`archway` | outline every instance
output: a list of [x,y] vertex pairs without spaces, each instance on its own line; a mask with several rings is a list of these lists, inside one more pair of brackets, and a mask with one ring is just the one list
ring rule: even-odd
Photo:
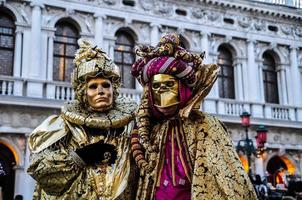
[[16,164],[16,161],[13,152],[5,145],[1,143],[0,144],[0,186],[2,190],[2,193],[3,199],[8,200],[12,200],[14,195],[14,189],[15,173],[14,169],[13,169]]
[[279,176],[283,176],[283,179],[285,178],[286,179],[286,175],[293,175],[295,172],[296,168],[293,162],[286,156],[273,156],[268,162],[266,169],[269,174],[270,174],[269,181],[270,182],[274,185],[284,181],[286,182],[286,180],[279,180],[277,180],[282,178]]

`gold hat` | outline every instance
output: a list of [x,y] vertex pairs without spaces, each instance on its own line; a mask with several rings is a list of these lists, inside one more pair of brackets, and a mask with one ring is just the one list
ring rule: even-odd
[[106,53],[96,46],[92,46],[92,44],[86,40],[81,39],[77,42],[79,43],[79,48],[76,53],[74,61],[75,65],[75,69],[73,70],[72,77],[72,84],[74,89],[77,90],[77,87],[82,83],[86,82],[88,77],[95,77],[101,74],[105,78],[111,78],[116,83],[120,84],[120,76],[119,69],[114,63],[106,54]]

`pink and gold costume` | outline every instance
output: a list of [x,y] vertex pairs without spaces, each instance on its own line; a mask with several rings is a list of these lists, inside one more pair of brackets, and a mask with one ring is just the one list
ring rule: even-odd
[[[219,68],[216,64],[206,65],[202,64],[202,56],[190,53],[183,48],[179,46],[179,37],[175,34],[170,34],[162,37],[157,47],[137,46],[136,52],[141,58],[133,64],[132,73],[144,87],[144,92],[141,103],[137,112],[136,127],[132,133],[132,149],[135,160],[140,169],[140,178],[137,199],[176,200],[203,200],[216,199],[253,200],[257,198],[252,185],[240,162],[229,135],[224,125],[216,118],[205,113],[199,111],[202,100],[207,95],[216,79]],[[162,74],[166,74],[176,78],[178,89],[178,104],[176,100],[171,98],[170,102],[164,101],[165,96],[164,92],[160,94],[156,93],[160,86],[163,91],[173,93],[172,82],[154,83],[154,78]],[[175,114],[171,116],[166,116],[159,110],[165,105],[178,106]]]

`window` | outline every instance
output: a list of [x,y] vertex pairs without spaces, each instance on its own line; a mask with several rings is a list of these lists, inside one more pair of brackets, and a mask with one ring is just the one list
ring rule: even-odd
[[186,10],[178,9],[177,10],[176,8],[175,13],[182,16],[186,16],[187,14]]
[[75,52],[78,47],[77,40],[79,36],[77,29],[71,24],[65,21],[61,21],[63,22],[58,22],[56,25],[56,29],[54,43],[54,59],[53,76],[53,80],[58,81],[70,82],[71,78],[71,74],[74,67],[73,61]]
[[124,31],[118,31],[116,34],[116,40],[114,52],[114,60],[116,65],[120,68],[122,81],[123,85],[121,86],[125,88],[130,88],[134,89],[135,87],[135,80],[132,76],[130,72],[131,71],[131,67],[135,60],[135,55],[133,51],[134,45],[134,40],[132,36],[126,32]]
[[277,83],[277,73],[275,67],[275,62],[273,58],[270,54],[266,52],[266,53],[263,54],[263,60],[264,58],[263,65],[263,84],[264,90],[265,102],[270,103],[274,103],[278,104],[279,102],[278,90]]
[[14,20],[12,17],[1,10],[0,9],[1,14],[0,15],[0,75],[12,76],[13,74],[13,70],[14,52],[15,40],[14,42],[15,30]]
[[218,52],[219,52],[218,59],[218,64],[221,68],[218,75],[219,95],[219,97],[224,98],[235,99],[234,79],[234,74],[233,61],[231,53],[227,48],[223,47],[219,47]]

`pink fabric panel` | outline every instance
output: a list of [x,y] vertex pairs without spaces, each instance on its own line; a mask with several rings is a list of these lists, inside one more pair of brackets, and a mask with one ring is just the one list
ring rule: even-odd
[[[180,149],[176,142],[176,137],[174,144],[172,144],[171,137],[171,127],[169,127],[167,140],[165,148],[165,159],[160,179],[160,186],[156,188],[155,193],[155,200],[190,200],[191,196],[191,185],[186,175],[183,167],[179,157],[180,153]],[[175,170],[176,186],[173,186],[172,177],[172,145],[174,145],[174,158],[175,163],[174,164]],[[184,160],[186,155],[183,155]],[[184,149],[184,146],[180,147]],[[180,143],[183,144],[183,142]]]

